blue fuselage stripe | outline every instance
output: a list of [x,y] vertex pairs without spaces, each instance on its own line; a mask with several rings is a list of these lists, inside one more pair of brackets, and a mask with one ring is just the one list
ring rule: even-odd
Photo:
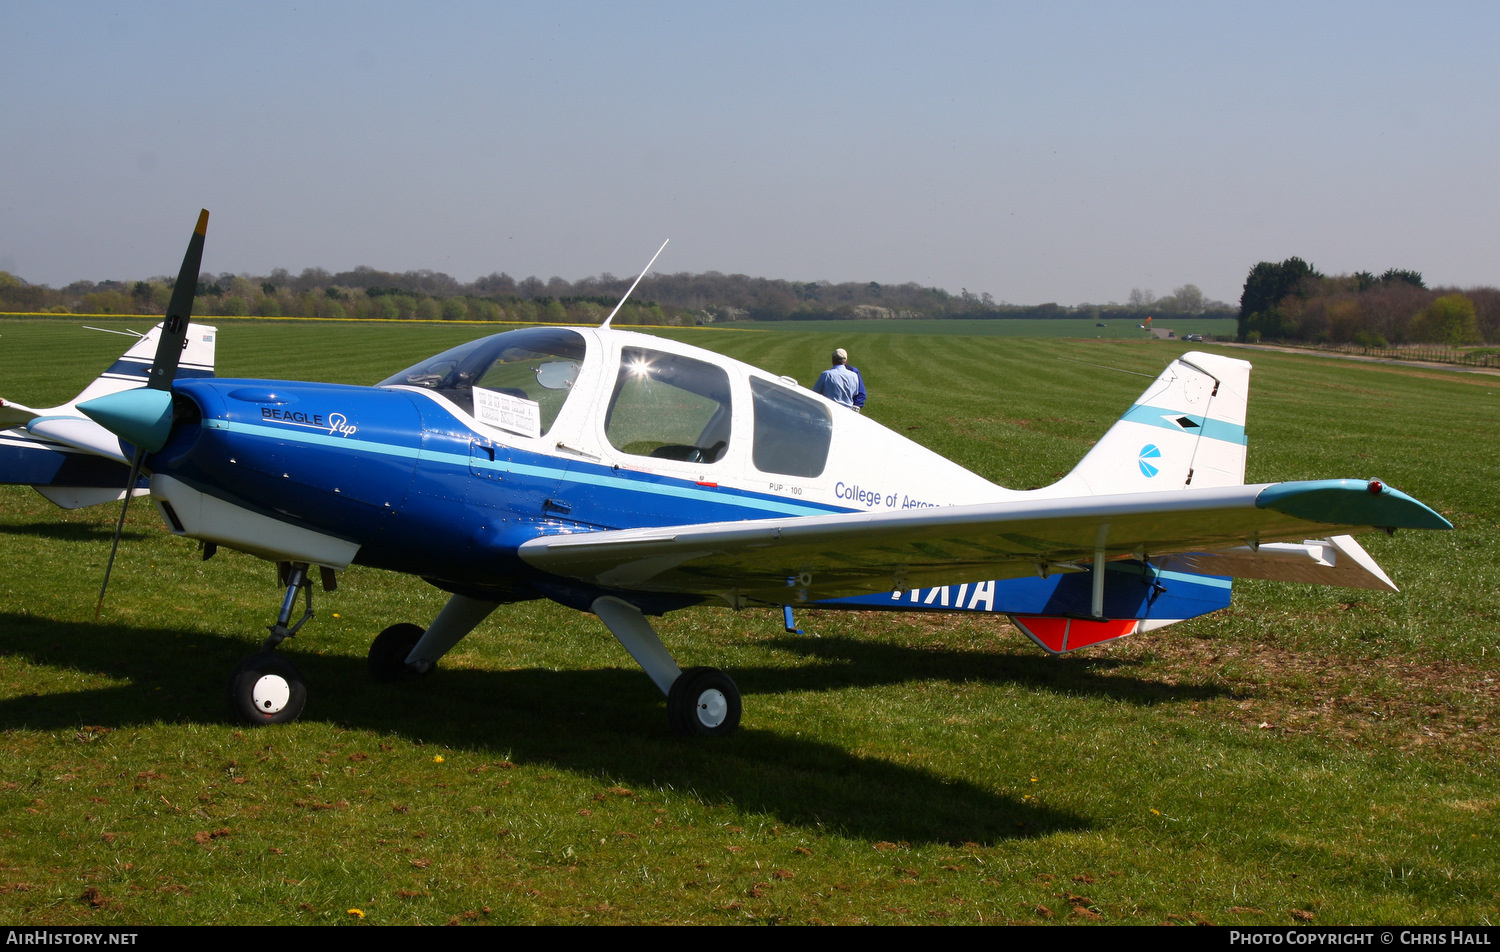
[[529,464],[513,461],[500,462],[409,446],[334,435],[292,425],[273,426],[222,420],[204,420],[203,427],[239,434],[351,450],[425,462],[447,464],[462,472],[473,468],[545,479],[552,479],[628,492],[648,494],[722,505],[727,504],[772,515],[817,515],[845,511],[837,507],[802,504],[749,495],[727,487],[709,489],[682,485],[678,482],[657,482],[637,477],[620,476],[601,466],[602,472],[589,472],[585,467],[594,467],[598,464],[575,463],[568,467]]

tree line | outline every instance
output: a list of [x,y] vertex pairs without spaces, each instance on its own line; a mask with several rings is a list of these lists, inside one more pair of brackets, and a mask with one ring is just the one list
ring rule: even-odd
[[[607,273],[570,282],[559,277],[518,279],[496,272],[467,284],[430,269],[395,273],[361,267],[336,273],[313,267],[294,275],[282,268],[263,276],[227,273],[199,275],[194,313],[200,316],[299,316],[324,318],[462,320],[597,324],[611,311],[632,280]],[[621,324],[706,324],[737,320],[768,321],[902,319],[1141,319],[1150,314],[1233,318],[1237,312],[1228,304],[1207,300],[1194,285],[1184,285],[1165,298],[1133,288],[1128,304],[1016,305],[996,301],[990,293],[952,292],[911,282],[887,286],[876,282],[799,282],[713,272],[648,275],[614,321]],[[161,314],[168,303],[175,280],[167,276],[131,281],[77,281],[59,289],[32,284],[0,271],[0,310],[56,313]]]
[[1379,275],[1366,271],[1334,276],[1324,275],[1302,258],[1292,257],[1278,263],[1261,261],[1250,270],[1243,289],[1238,316],[1238,337],[1249,342],[1268,340],[1315,343],[1354,344],[1375,348],[1413,344],[1440,344],[1452,347],[1500,342],[1500,291],[1492,287],[1458,288],[1428,288],[1420,271],[1391,268]]

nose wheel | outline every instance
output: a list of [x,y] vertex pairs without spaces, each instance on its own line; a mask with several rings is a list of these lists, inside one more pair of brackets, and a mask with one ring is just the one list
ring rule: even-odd
[[685,670],[673,683],[667,699],[667,709],[669,724],[674,733],[681,735],[714,737],[732,734],[738,727],[742,711],[740,694],[734,681],[723,670],[707,667],[698,667]]
[[[270,634],[260,652],[245,659],[234,669],[229,680],[228,699],[231,715],[243,723],[253,726],[289,723],[297,719],[305,707],[307,692],[305,680],[294,664],[272,650],[283,641],[293,636],[313,616],[311,586],[308,563],[278,564],[286,588],[277,622],[269,628]],[[289,623],[299,591],[305,598],[304,612],[295,623]],[[324,569],[324,589],[332,589],[331,572]]]
[[293,722],[302,713],[306,702],[306,684],[300,672],[286,657],[270,652],[261,652],[247,658],[237,666],[231,676],[229,686],[229,703],[231,711],[236,718],[249,725],[279,724]]

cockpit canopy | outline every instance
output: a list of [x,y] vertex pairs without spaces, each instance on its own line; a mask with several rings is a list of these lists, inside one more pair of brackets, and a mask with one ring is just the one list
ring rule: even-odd
[[[704,465],[716,464],[728,457],[735,440],[751,439],[749,463],[762,473],[809,478],[821,476],[829,454],[834,420],[827,401],[756,374],[726,358],[697,350],[695,357],[632,335],[633,341],[622,346],[613,373],[588,377],[610,391],[595,432],[599,452]],[[383,380],[377,385],[417,387],[437,392],[482,423],[522,436],[541,437],[551,430],[583,370],[587,347],[583,333],[565,328],[527,328],[500,333],[455,347]],[[588,444],[592,437],[581,432],[565,438]]]
[[377,386],[412,386],[436,391],[482,421],[534,436],[544,435],[554,422],[582,367],[586,350],[585,340],[578,332],[559,328],[528,328],[501,333],[464,344],[423,361],[380,382]]

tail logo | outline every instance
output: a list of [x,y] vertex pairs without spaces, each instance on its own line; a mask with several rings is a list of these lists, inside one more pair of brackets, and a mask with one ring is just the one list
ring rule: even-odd
[[1149,461],[1161,459],[1161,452],[1155,444],[1147,444],[1140,451],[1138,458],[1138,465],[1143,475],[1148,478],[1153,477],[1159,472],[1159,466]]

